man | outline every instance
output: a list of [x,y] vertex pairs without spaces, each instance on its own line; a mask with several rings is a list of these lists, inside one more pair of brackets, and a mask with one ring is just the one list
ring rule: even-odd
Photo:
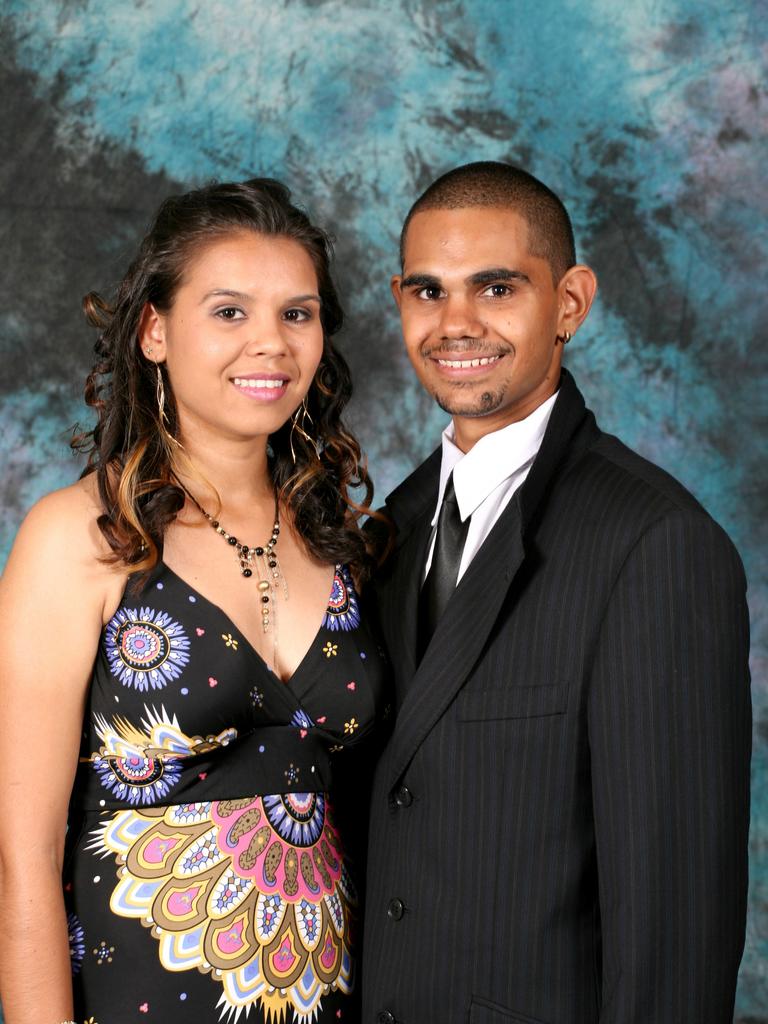
[[402,233],[402,273],[391,281],[410,358],[422,385],[452,418],[439,449],[390,496],[386,506],[397,528],[396,548],[377,584],[382,626],[394,666],[398,716],[378,770],[373,791],[363,974],[363,1020],[372,1024],[718,1024],[730,1023],[745,926],[750,735],[747,613],[742,565],[727,536],[680,484],[600,430],[561,360],[564,347],[586,318],[597,286],[591,269],[576,263],[570,219],[558,198],[535,178],[505,164],[481,163],[458,168],[436,181],[413,206]]

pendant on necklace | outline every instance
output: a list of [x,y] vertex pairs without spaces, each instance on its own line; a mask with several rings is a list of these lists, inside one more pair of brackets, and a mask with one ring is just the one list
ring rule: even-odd
[[276,551],[276,547],[280,531],[279,510],[277,498],[275,502],[275,518],[270,538],[265,544],[252,547],[242,543],[234,536],[229,534],[200,504],[184,487],[185,492],[211,526],[235,551],[243,578],[251,578],[256,573],[258,581],[257,586],[260,596],[261,619],[264,633],[268,633],[271,627],[275,627],[276,608],[274,600],[278,587],[282,585],[284,596],[288,600],[287,583],[281,571]]
[[[271,622],[270,612],[272,603],[281,575],[280,569],[275,549],[280,531],[279,520],[276,516],[271,537],[265,545],[253,547],[240,544],[236,538],[227,537],[229,543],[235,546],[242,576],[246,578],[252,578],[255,568],[258,578],[257,587],[260,593],[261,613],[263,629],[265,633],[269,631]],[[287,588],[283,577],[283,585],[287,599]],[[222,527],[212,523],[220,532]]]

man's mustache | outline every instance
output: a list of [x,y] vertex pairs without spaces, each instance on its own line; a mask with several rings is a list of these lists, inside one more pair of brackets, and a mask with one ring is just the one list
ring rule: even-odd
[[461,355],[469,351],[480,357],[493,357],[505,355],[512,351],[512,347],[508,345],[490,344],[486,341],[469,337],[454,339],[430,346],[426,346],[421,349],[421,353],[424,358],[439,357],[447,357],[453,355]]

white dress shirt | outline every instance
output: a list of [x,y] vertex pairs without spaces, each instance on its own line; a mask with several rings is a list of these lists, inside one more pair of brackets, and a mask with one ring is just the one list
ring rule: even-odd
[[424,575],[425,579],[432,562],[438,517],[448,479],[452,471],[457,502],[462,522],[470,520],[457,579],[457,584],[515,492],[525,480],[539,449],[557,397],[557,392],[526,418],[484,436],[465,454],[455,444],[453,422],[442,433],[442,457],[438,497],[432,524],[433,529]]

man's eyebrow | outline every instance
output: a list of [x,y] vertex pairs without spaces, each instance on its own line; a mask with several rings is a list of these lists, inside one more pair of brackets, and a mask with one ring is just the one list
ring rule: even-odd
[[440,282],[438,278],[432,275],[424,274],[411,274],[401,279],[400,288],[418,287],[422,288],[427,287],[440,287]]
[[[466,284],[477,286],[499,282],[513,282],[530,283],[530,278],[524,272],[508,268],[499,267],[481,270],[465,279]],[[400,285],[401,289],[414,287],[423,288],[428,287],[437,288],[441,287],[440,279],[434,275],[424,274],[411,274],[402,279]]]
[[500,267],[480,271],[472,275],[466,279],[466,283],[474,285],[492,284],[497,282],[514,281],[526,283],[530,283],[530,279],[526,274],[521,271]]

